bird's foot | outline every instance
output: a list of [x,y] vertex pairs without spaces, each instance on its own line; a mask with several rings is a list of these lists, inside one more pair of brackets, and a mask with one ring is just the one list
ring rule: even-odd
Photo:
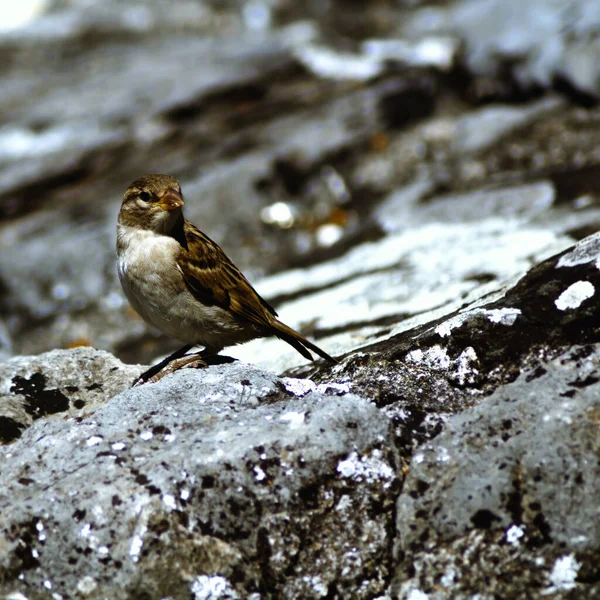
[[197,354],[191,354],[170,361],[164,367],[162,363],[159,363],[160,369],[158,370],[154,367],[142,374],[134,383],[132,387],[136,387],[148,383],[156,383],[166,376],[178,370],[185,368],[203,368],[209,365]]
[[209,354],[204,351],[201,352],[182,356],[171,356],[146,371],[133,383],[132,387],[137,387],[147,383],[155,383],[159,381],[167,375],[184,368],[203,368],[213,365],[226,364],[237,360],[231,357],[214,354]]
[[204,368],[209,365],[197,355],[190,355],[172,361],[160,371],[147,380],[148,383],[156,383],[166,376],[181,369],[190,368]]

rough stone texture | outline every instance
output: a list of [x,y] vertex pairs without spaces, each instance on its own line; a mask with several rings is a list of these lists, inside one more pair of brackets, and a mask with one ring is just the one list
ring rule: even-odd
[[493,598],[555,598],[573,600],[579,598],[598,598],[596,555],[583,553],[564,553],[555,547],[528,541],[521,526],[513,526],[505,531],[490,531],[473,530],[467,535],[438,545],[433,549],[413,554],[410,560],[403,563],[391,588],[390,597],[406,600],[425,598],[433,600],[466,600],[474,597]]
[[152,597],[188,598],[200,576],[223,576],[239,594],[262,591],[265,597],[372,597],[382,591],[390,574],[394,500],[398,491],[395,452],[389,423],[370,402],[349,394],[339,398],[336,389],[293,397],[276,377],[241,363],[180,373],[161,382],[124,392],[76,423],[71,420],[37,420],[15,443],[2,449],[1,542],[0,581],[4,592],[17,588],[34,597],[45,587],[67,598],[90,589],[93,597],[127,598],[145,593]]
[[56,350],[36,356],[22,356],[13,358],[4,363],[0,363],[0,443],[10,442],[19,437],[24,429],[32,424],[34,420],[50,415],[68,419],[80,418],[119,392],[130,386],[143,370],[140,366],[125,365],[109,353],[86,347],[71,350]]
[[595,546],[600,535],[597,499],[600,495],[599,427],[600,399],[592,384],[600,380],[598,344],[577,347],[535,370],[526,370],[518,378],[473,408],[450,417],[441,436],[422,446],[413,456],[398,508],[399,545],[404,549],[421,547],[428,542],[461,536],[474,526],[482,529],[507,528],[512,524],[522,525],[531,537],[558,544],[567,551],[585,550]]
[[537,589],[541,596],[565,598],[598,597],[600,572],[598,565],[598,498],[600,494],[600,429],[599,425],[600,401],[594,385],[600,379],[598,371],[600,344],[579,346],[533,370],[526,370],[519,378],[473,408],[449,418],[440,436],[421,446],[414,454],[398,501],[397,524],[398,529],[397,546],[398,568],[392,589],[399,598],[406,598],[417,591],[435,599],[471,597],[475,589],[496,597],[517,597]]

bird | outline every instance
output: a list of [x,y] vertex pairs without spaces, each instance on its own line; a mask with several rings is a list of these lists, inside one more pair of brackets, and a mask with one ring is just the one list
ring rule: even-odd
[[[118,278],[132,308],[149,324],[169,337],[185,343],[183,347],[141,375],[133,385],[156,381],[165,375],[181,368],[193,366],[206,366],[205,358],[216,355],[225,348],[258,338],[275,336],[288,343],[306,359],[314,360],[311,351],[330,363],[337,363],[336,359],[278,319],[276,310],[264,300],[219,246],[183,216],[184,200],[180,184],[174,176],[153,173],[139,178],[126,189],[118,216],[116,249]],[[194,346],[203,346],[203,351],[192,354],[185,354]]]

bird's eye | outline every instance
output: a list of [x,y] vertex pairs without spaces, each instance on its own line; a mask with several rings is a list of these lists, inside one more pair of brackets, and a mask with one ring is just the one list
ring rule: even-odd
[[144,191],[143,191],[141,192],[140,192],[138,197],[144,202],[148,202],[151,200],[151,196],[148,192]]

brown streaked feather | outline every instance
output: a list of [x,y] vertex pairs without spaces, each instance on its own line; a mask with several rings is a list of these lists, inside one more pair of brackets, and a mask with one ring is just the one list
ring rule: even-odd
[[189,290],[196,299],[206,305],[214,305],[229,311],[255,325],[260,329],[269,330],[273,328],[276,314],[275,310],[260,296],[244,276],[230,260],[219,246],[189,222],[185,221],[184,230],[187,249],[183,245],[177,260],[185,282]]
[[277,319],[277,312],[256,291],[240,271],[230,260],[219,246],[188,221],[184,221],[185,244],[181,244],[182,248],[177,260],[186,285],[193,296],[205,305],[216,305],[248,321],[266,334],[276,336],[288,343],[307,359],[314,360],[308,349],[334,364],[338,361],[317,346]]

